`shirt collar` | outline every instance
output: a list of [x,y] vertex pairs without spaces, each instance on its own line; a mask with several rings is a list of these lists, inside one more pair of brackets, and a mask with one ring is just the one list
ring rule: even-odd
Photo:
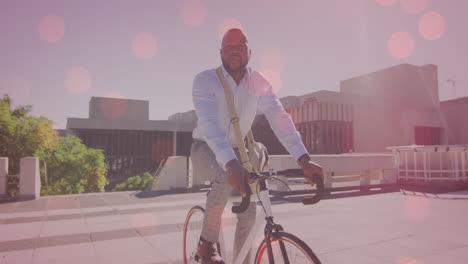
[[[224,65],[221,64],[221,68],[223,73],[225,77],[225,78],[229,79],[233,79],[232,77],[227,71],[224,66]],[[246,71],[245,76],[244,74],[243,79],[250,80],[250,76],[252,71],[250,67],[246,67],[247,70]]]

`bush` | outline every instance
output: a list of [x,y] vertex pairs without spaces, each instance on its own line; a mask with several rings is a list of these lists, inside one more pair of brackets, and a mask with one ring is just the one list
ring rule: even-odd
[[82,143],[80,139],[74,136],[68,136],[66,137],[61,137],[56,147],[52,149],[43,157],[47,162],[48,180],[49,186],[48,190],[44,184],[45,180],[42,176],[43,180],[42,188],[44,194],[52,195],[63,194],[77,194],[85,192],[104,192],[104,188],[108,183],[107,176],[107,168],[105,162],[105,156],[103,150],[88,148]]
[[115,188],[111,191],[131,191],[144,190],[148,190],[152,187],[154,183],[154,179],[152,175],[148,172],[145,172],[141,177],[138,175],[128,178],[127,182],[121,183],[122,184],[117,184]]

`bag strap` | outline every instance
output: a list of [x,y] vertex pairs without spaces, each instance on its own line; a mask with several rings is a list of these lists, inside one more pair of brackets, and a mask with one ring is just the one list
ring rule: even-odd
[[252,130],[249,130],[248,134],[247,135],[247,143],[249,146],[253,146],[251,145],[255,142]]
[[232,93],[226,80],[224,77],[221,67],[218,67],[216,70],[217,75],[220,80],[222,84],[224,89],[229,112],[231,119],[231,123],[233,126],[236,139],[238,146],[242,166],[249,171],[252,172],[253,170],[249,160],[243,138],[242,137],[239,123],[239,119],[237,116],[236,112]]

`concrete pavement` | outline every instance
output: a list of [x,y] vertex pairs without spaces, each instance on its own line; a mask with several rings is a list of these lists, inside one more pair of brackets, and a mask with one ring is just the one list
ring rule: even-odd
[[[205,193],[201,192],[176,194],[123,192],[44,197],[37,200],[5,203],[0,203],[0,263],[88,263],[182,263],[182,226],[187,212],[193,205],[204,205]],[[335,264],[347,263],[372,264],[390,263],[405,264],[431,264],[439,263],[462,264],[468,263],[468,190],[445,194],[429,194],[408,192],[374,193],[364,195],[350,193],[332,194],[315,206],[303,206],[297,197],[273,198],[273,208],[276,222],[282,224],[288,232],[295,234],[307,243],[324,263]],[[223,228],[228,248],[230,248],[236,219],[228,210],[224,211]]]

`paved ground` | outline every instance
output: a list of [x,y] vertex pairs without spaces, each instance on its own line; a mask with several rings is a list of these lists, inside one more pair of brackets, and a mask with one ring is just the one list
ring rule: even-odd
[[[188,209],[194,205],[204,203],[205,193],[168,194],[123,192],[113,193],[44,197],[34,201],[0,203],[0,263],[87,263],[181,263],[182,225]],[[399,192],[370,194],[365,195],[339,194],[331,195],[317,205],[303,206],[297,198],[274,198],[274,209],[276,221],[308,243],[324,263],[335,264],[349,263],[370,264],[395,263],[402,264],[433,264],[437,263],[468,264],[468,191],[446,194],[403,193]],[[234,219],[227,209],[224,220],[226,243],[232,238]]]

